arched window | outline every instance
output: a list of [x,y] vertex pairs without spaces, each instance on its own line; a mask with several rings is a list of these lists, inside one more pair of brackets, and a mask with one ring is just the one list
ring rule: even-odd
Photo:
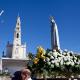
[[19,38],[19,33],[17,33],[17,38]]
[[19,25],[19,21],[17,24]]
[[17,30],[19,30],[19,27],[17,27]]

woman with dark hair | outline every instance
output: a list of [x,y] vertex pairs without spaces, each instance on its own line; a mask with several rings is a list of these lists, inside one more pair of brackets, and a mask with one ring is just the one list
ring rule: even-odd
[[17,71],[14,73],[14,78],[13,76],[12,80],[22,80],[21,73],[21,71]]

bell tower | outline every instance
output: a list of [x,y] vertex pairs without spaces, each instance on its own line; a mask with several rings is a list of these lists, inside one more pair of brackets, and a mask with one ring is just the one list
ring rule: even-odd
[[21,45],[21,26],[20,17],[18,15],[17,20],[17,21],[14,33],[14,38],[13,45]]
[[14,36],[13,45],[12,54],[12,58],[17,59],[25,59],[26,57],[26,44],[22,45],[21,42],[21,23],[19,15],[17,18],[16,26],[14,32]]

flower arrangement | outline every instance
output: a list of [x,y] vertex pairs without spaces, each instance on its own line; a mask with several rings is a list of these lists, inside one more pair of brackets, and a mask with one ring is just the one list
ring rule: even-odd
[[[54,72],[57,72],[53,75],[59,75],[60,76],[61,75],[65,75],[63,76],[69,77],[76,74],[76,75],[79,74],[80,76],[80,58],[79,58],[75,55],[70,52],[63,51],[65,52],[61,53],[60,53],[54,50],[55,51],[49,51],[51,52],[47,53],[46,62],[49,66],[49,68],[50,68],[52,73]],[[56,74],[56,73],[57,73],[58,74]],[[53,72],[52,72],[52,71],[53,71]]]
[[53,51],[49,50],[51,51],[46,50],[46,52],[41,46],[37,48],[37,53],[35,57],[32,61],[33,62],[32,66],[32,70],[33,74],[38,74],[38,72],[40,76],[40,74],[44,74],[48,76],[47,77],[49,76],[50,77],[63,76],[68,77],[80,75],[80,55],[76,55],[72,53],[74,52],[66,51],[60,52],[59,50],[59,52],[55,50]]
[[32,69],[33,74],[39,74],[39,75],[43,73],[44,72],[45,60],[46,56],[45,55],[46,52],[40,45],[37,49],[37,53],[34,59],[33,60],[33,66],[32,64],[33,71]]

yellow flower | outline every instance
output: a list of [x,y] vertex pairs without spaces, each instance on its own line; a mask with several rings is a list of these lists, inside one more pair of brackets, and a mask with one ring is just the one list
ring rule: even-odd
[[36,58],[34,60],[34,64],[37,64],[39,60],[40,59]]
[[44,50],[41,46],[38,48],[38,53],[43,53],[43,49]]
[[37,57],[40,58],[41,58],[41,56],[45,55],[45,50],[40,46],[39,48],[38,46],[37,53]]
[[41,54],[41,58],[44,60],[46,57],[42,55]]
[[42,53],[37,53],[37,58],[42,58],[40,57],[44,54]]

